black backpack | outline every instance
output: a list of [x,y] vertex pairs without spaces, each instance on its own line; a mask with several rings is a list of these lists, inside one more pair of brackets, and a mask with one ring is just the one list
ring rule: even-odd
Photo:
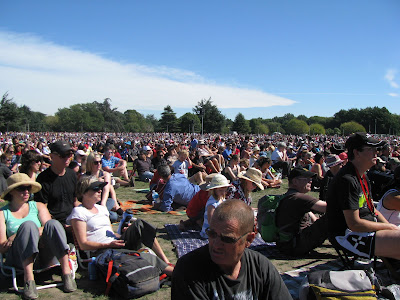
[[117,249],[108,249],[96,258],[96,267],[101,276],[106,279],[107,286],[105,294],[108,295],[110,288],[121,297],[128,299],[137,298],[149,293],[157,291],[160,287],[160,270],[141,257],[139,253],[131,250]]

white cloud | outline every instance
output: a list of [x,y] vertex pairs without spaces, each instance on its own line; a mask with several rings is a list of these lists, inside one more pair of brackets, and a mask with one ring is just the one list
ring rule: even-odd
[[147,66],[136,64],[127,64],[106,59],[100,55],[58,45],[42,40],[35,36],[0,32],[0,80],[3,94],[7,90],[16,103],[25,104],[35,111],[40,111],[47,114],[54,114],[58,108],[67,107],[73,104],[100,101],[107,97],[112,99],[112,105],[122,112],[128,109],[149,109],[160,110],[168,104],[175,108],[192,108],[202,99],[211,97],[214,104],[221,108],[240,108],[282,106],[293,105],[295,101],[254,89],[231,86],[215,83],[190,71],[171,68],[164,66]]
[[388,81],[391,86],[392,87],[397,89],[398,87],[399,89],[399,84],[395,81],[396,73],[397,75],[397,70],[392,69],[388,69],[386,73],[384,78]]
[[399,94],[395,93],[389,93],[388,95],[392,97],[399,97]]

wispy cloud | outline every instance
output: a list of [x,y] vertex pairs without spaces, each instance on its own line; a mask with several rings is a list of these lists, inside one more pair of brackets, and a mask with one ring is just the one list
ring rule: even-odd
[[190,109],[202,99],[211,97],[214,104],[221,108],[240,108],[282,106],[292,105],[296,101],[254,89],[218,84],[191,71],[176,69],[165,66],[147,66],[133,63],[129,64],[111,60],[95,53],[91,53],[70,47],[65,47],[43,40],[37,36],[25,34],[18,34],[0,31],[0,72],[1,92],[8,91],[18,104],[26,104],[33,110],[51,114],[55,113],[59,107],[67,107],[73,104],[97,101],[101,101],[107,97],[112,99],[112,105],[122,111],[129,109],[153,109],[160,110],[168,104],[173,107]]
[[388,69],[386,73],[384,78],[389,82],[390,86],[397,89],[398,87],[399,89],[399,84],[395,81],[396,73],[397,75],[397,70],[393,69]]
[[395,93],[389,93],[388,95],[392,97],[399,97],[399,94]]

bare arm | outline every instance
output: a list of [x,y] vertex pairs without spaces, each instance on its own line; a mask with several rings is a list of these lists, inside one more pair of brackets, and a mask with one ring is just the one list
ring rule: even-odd
[[396,210],[400,211],[400,193],[398,192],[393,192],[395,193],[391,193],[384,198],[383,201],[383,206],[388,209],[392,210]]
[[8,244],[8,240],[6,234],[6,227],[4,215],[3,211],[0,211],[0,251],[1,253],[5,253],[8,249],[11,246],[9,245]]
[[83,250],[93,250],[109,248],[121,248],[125,246],[125,245],[124,241],[120,240],[115,240],[109,243],[101,243],[87,240],[86,225],[86,223],[82,221],[76,219],[72,219],[71,222],[76,239],[78,241],[79,247]]
[[317,211],[323,213],[327,212],[326,211],[327,203],[324,201],[319,200],[319,201],[316,202],[311,208],[312,210]]
[[38,216],[40,221],[42,225],[39,229],[39,232],[41,236],[43,231],[44,226],[51,218],[51,216],[48,210],[46,205],[42,203],[38,202],[36,203],[38,211]]
[[353,231],[360,232],[370,232],[382,230],[398,230],[398,227],[393,224],[381,221],[382,219],[385,220],[382,215],[378,211],[378,220],[381,222],[375,222],[359,218],[359,209],[355,210],[345,210],[343,211],[348,228]]

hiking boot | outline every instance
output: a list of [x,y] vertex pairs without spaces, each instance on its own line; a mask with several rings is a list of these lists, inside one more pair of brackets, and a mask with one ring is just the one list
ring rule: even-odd
[[35,282],[34,280],[30,280],[26,282],[24,287],[23,294],[24,299],[36,299],[39,297],[38,294]]
[[64,291],[64,292],[68,293],[77,290],[77,286],[72,274],[65,274],[67,275],[63,275]]

